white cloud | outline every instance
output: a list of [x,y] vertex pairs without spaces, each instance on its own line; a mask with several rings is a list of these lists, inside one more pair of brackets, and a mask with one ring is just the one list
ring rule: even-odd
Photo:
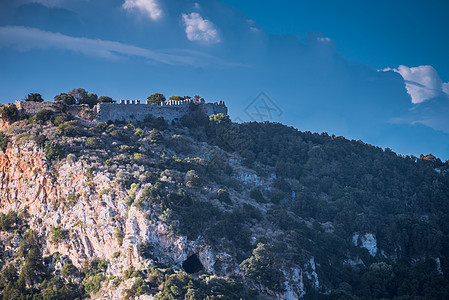
[[442,85],[442,89],[445,94],[449,96],[449,82],[447,83],[443,83]]
[[329,43],[333,41],[328,37],[318,37],[317,40],[324,43]]
[[38,29],[19,26],[7,26],[5,27],[0,27],[0,48],[5,47],[11,47],[22,51],[26,51],[34,49],[51,49],[68,50],[85,55],[109,59],[119,59],[125,57],[138,57],[146,59],[150,61],[172,65],[189,65],[198,66],[210,64],[229,67],[241,65],[230,62],[199,52],[176,50],[167,50],[166,53],[153,51],[143,48],[112,41],[74,37],[69,36],[58,33],[54,33]]
[[162,18],[163,14],[163,12],[157,0],[125,0],[125,2],[122,7],[128,10],[132,10],[136,9],[140,11],[145,14],[147,14],[150,19],[155,20]]
[[393,71],[398,73],[404,78],[406,86],[407,92],[411,97],[413,104],[421,103],[439,96],[444,93],[449,95],[449,88],[447,84],[443,84],[439,76],[436,71],[432,66],[428,65],[424,65],[416,67],[409,67],[401,65],[397,69],[393,69],[387,68],[382,71]]
[[213,23],[206,19],[203,19],[199,13],[194,12],[189,14],[183,14],[182,16],[185,27],[185,31],[188,39],[192,41],[202,42],[211,44],[221,42],[219,37],[218,32]]

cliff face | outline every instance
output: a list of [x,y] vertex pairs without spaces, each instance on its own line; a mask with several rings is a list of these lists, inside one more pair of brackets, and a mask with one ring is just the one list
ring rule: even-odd
[[[167,227],[163,222],[149,220],[135,207],[128,208],[124,200],[128,192],[115,184],[108,174],[97,172],[90,178],[86,178],[86,171],[90,166],[82,159],[70,162],[66,160],[53,167],[45,159],[43,151],[31,142],[17,144],[17,140],[13,137],[6,151],[0,154],[0,177],[1,181],[0,192],[1,201],[0,212],[7,213],[8,211],[26,207],[30,216],[29,225],[41,235],[49,237],[51,227],[60,226],[69,232],[69,238],[58,245],[51,244],[48,237],[43,249],[44,256],[57,252],[68,257],[76,267],[81,268],[86,259],[100,258],[114,262],[108,270],[110,275],[119,276],[123,270],[133,266],[138,270],[146,264],[138,254],[138,246],[141,241],[146,241],[155,245],[161,261],[179,268],[189,255],[196,252],[207,272],[213,272],[213,259],[210,247],[199,248],[195,242],[188,242],[185,237],[170,236]],[[123,230],[124,238],[121,247],[114,235],[116,228]],[[119,260],[112,256],[115,252],[121,252]],[[100,191],[109,191],[104,194]]]

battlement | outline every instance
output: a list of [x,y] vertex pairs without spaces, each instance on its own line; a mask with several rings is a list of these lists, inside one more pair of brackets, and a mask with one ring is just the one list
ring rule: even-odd
[[215,114],[221,113],[227,116],[227,108],[223,101],[212,103],[204,102],[204,98],[199,100],[187,99],[185,100],[170,100],[159,105],[149,103],[149,100],[145,103],[141,103],[140,100],[122,100],[118,103],[98,103],[94,109],[97,113],[97,120],[101,122],[112,121],[143,121],[147,116],[162,117],[169,122],[180,119],[185,115],[195,110],[199,110],[209,116]]

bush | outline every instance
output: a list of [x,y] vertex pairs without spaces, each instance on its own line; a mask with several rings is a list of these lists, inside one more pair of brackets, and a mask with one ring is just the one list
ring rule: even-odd
[[58,144],[54,142],[51,142],[47,141],[46,143],[45,141],[44,152],[46,159],[53,163],[60,160],[63,156],[64,152],[61,146]]
[[145,135],[145,131],[140,128],[137,128],[134,133],[138,138],[143,138]]
[[48,140],[46,136],[44,135],[37,135],[34,139],[35,142],[38,147],[43,148],[45,147],[45,144]]
[[138,253],[142,258],[147,259],[152,259],[153,257],[154,246],[152,246],[150,242],[142,242],[139,244]]
[[74,120],[70,121],[68,121],[63,123],[58,126],[58,130],[60,134],[73,137],[83,135],[83,129],[81,125],[78,121]]
[[73,96],[66,93],[62,93],[60,94],[55,96],[54,98],[55,102],[60,103],[62,103],[68,105],[72,105],[76,104],[76,100]]
[[149,292],[149,289],[146,283],[142,278],[138,277],[133,284],[130,289],[126,289],[125,292],[125,299],[127,300],[131,298],[133,298],[145,294]]
[[86,175],[87,179],[92,180],[94,176],[94,173],[96,169],[94,166],[90,166],[92,167],[88,167],[86,170]]
[[146,99],[151,102],[149,103],[151,104],[160,105],[158,104],[162,103],[166,101],[166,99],[164,95],[159,93],[156,93],[151,95]]
[[98,103],[113,103],[115,102],[111,97],[107,96],[100,96],[98,99]]
[[217,192],[217,199],[221,202],[223,202],[227,204],[231,204],[232,202],[230,198],[230,197],[229,193],[226,190],[220,189]]
[[14,228],[14,225],[18,225],[20,221],[20,219],[15,211],[11,210],[6,214],[6,215],[2,213],[0,215],[0,229],[3,231],[8,231],[13,228]]
[[252,253],[251,257],[245,260],[240,264],[240,268],[245,275],[246,276],[253,279],[257,282],[270,289],[274,291],[282,292],[285,289],[284,284],[285,279],[283,273],[279,270],[273,267],[275,260],[274,256],[268,249],[266,245],[259,243]]
[[5,121],[9,123],[12,123],[18,120],[19,120],[19,113],[17,108],[15,105],[11,104],[12,105],[3,105],[2,110],[1,108],[1,113],[3,121]]
[[30,95],[29,93],[25,99],[25,101],[39,102],[43,102],[44,101],[41,95],[42,94],[36,93],[30,93]]
[[8,144],[9,139],[8,138],[4,133],[0,131],[0,150],[1,148],[2,152],[5,152],[6,149]]
[[159,130],[155,129],[153,129],[150,131],[149,138],[151,142],[161,142],[163,139],[163,137]]
[[59,226],[54,226],[52,227],[50,232],[51,236],[51,240],[49,241],[53,244],[58,244],[63,241],[69,238],[69,232],[66,230],[62,229],[61,225],[57,225]]
[[122,246],[124,237],[125,236],[121,228],[116,227],[114,231],[114,236],[117,240],[118,245],[121,246]]
[[33,117],[33,122],[34,122],[40,125],[44,125],[47,121],[50,121],[54,119],[54,115],[53,111],[42,109]]
[[231,121],[228,116],[221,113],[217,114],[216,114],[209,116],[209,117],[210,122],[217,124],[227,124],[231,123]]
[[66,279],[68,279],[73,276],[76,276],[78,273],[78,269],[70,262],[68,263],[66,263],[61,271],[61,275]]
[[86,260],[83,266],[83,271],[86,275],[88,277],[94,276],[99,274],[103,274],[107,269],[108,265],[108,261],[100,259],[101,258],[94,258],[93,260],[89,262],[90,261]]
[[54,118],[53,123],[56,126],[58,126],[62,124],[71,120],[72,119],[70,115],[64,113],[60,113],[62,114],[59,114]]
[[191,188],[199,187],[201,182],[199,177],[195,170],[191,170],[186,173],[186,186],[187,186]]
[[100,290],[102,283],[106,278],[103,274],[96,274],[93,278],[84,285],[85,291],[89,294],[98,292]]

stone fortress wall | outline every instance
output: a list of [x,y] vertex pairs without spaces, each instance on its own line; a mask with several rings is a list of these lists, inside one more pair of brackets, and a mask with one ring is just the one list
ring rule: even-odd
[[156,118],[162,117],[169,122],[179,119],[196,109],[204,113],[209,116],[215,114],[221,113],[227,115],[228,111],[223,101],[212,103],[206,103],[203,99],[197,100],[190,99],[178,101],[170,100],[161,105],[155,105],[148,102],[141,104],[139,100],[120,100],[120,103],[99,103],[91,111],[87,105],[65,105],[60,103],[48,102],[16,101],[14,104],[21,113],[32,116],[43,109],[50,110],[58,113],[63,112],[68,113],[78,118],[96,122],[119,121],[143,121],[146,117],[150,115]]
[[120,103],[103,103],[99,104],[95,107],[98,117],[98,121],[103,122],[110,120],[114,121],[118,120],[133,121],[143,121],[146,117],[150,115],[154,117],[161,117],[170,122],[174,120],[178,120],[183,116],[189,113],[195,108],[209,116],[215,114],[221,113],[227,116],[227,108],[223,101],[212,103],[207,103],[203,100],[201,101],[189,100],[174,101],[170,100],[161,105],[149,104],[148,100],[144,105],[138,100],[121,100]]

